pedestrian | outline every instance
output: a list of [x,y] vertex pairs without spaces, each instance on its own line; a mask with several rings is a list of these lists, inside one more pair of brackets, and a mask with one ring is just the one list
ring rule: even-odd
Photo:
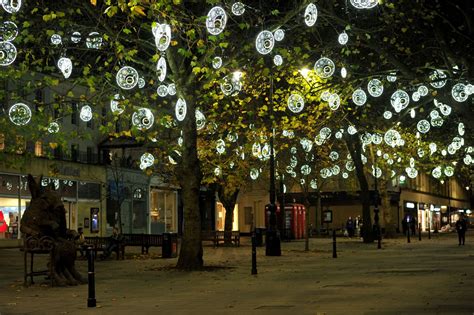
[[467,223],[463,215],[460,215],[458,220],[457,220],[455,224],[456,230],[458,234],[459,246],[462,244],[463,245],[465,245],[465,235],[467,228]]
[[417,221],[415,217],[411,217],[410,223],[410,227],[412,236],[416,235]]
[[80,252],[80,257],[78,258],[82,258],[86,256],[84,254],[84,250],[83,246],[85,245],[85,239],[82,226],[81,228],[80,226],[78,229],[78,234],[75,240],[77,247]]
[[351,238],[354,236],[354,221],[353,221],[351,216],[350,216],[347,221],[346,224],[346,229],[348,233],[348,237]]
[[403,217],[401,224],[402,222],[402,230],[404,235],[406,235],[408,230],[410,220],[410,216],[407,214],[405,214],[404,219]]
[[112,235],[109,237],[108,242],[103,254],[101,255],[101,259],[105,259],[108,258],[113,251],[117,252],[117,255],[119,255],[120,247],[123,240],[123,236],[119,231],[117,227],[114,227],[113,230]]

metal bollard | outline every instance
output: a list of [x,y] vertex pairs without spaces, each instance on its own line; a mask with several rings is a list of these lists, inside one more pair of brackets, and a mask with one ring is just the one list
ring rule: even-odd
[[419,234],[418,232],[419,240],[420,242],[422,238],[421,237],[421,223],[419,223],[418,230]]
[[252,275],[256,275],[257,274],[257,270],[256,253],[256,236],[255,229],[252,233],[251,242],[252,240],[252,268],[251,273]]
[[379,249],[383,248],[381,246],[381,231],[379,226],[378,228],[377,236],[378,240],[378,244],[377,248]]
[[431,228],[429,223],[428,226],[428,239],[431,239]]
[[95,282],[94,261],[94,257],[92,247],[87,247],[86,254],[87,252],[88,262],[88,295],[87,306],[90,307],[96,307],[95,288]]
[[333,228],[333,258],[337,258],[336,245],[336,232]]
[[411,233],[410,228],[408,225],[407,232],[407,243],[410,243],[410,235]]

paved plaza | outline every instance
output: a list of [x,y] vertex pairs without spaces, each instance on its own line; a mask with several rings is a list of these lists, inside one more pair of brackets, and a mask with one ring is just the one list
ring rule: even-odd
[[[282,257],[265,257],[265,247],[258,248],[258,276],[251,275],[251,249],[248,238],[244,237],[242,246],[229,248],[204,246],[204,256],[206,270],[197,272],[183,272],[173,269],[177,259],[161,259],[161,249],[152,248],[149,256],[142,256],[134,249],[130,249],[124,261],[109,260],[96,262],[96,308],[87,308],[88,285],[50,288],[43,279],[39,278],[36,284],[27,288],[22,285],[23,266],[22,253],[17,249],[0,249],[0,314],[243,314],[371,314],[375,315],[416,314],[435,314],[474,315],[474,231],[468,231],[466,246],[458,246],[455,234],[436,234],[429,240],[425,234],[420,242],[416,236],[408,245],[405,238],[383,240],[383,248],[378,250],[376,244],[362,244],[359,239],[338,238],[338,258],[332,258],[332,240],[328,238],[311,238],[309,252],[304,252],[304,241],[282,242]],[[81,260],[76,262],[80,271],[86,276],[87,262]]]

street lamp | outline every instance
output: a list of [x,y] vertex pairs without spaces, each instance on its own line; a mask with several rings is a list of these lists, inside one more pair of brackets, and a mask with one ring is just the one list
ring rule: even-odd
[[374,184],[374,188],[375,192],[374,201],[375,206],[374,209],[374,228],[378,243],[377,248],[381,250],[381,232],[379,222],[379,207],[378,209],[379,201],[379,194],[378,189],[377,174],[378,176],[377,167],[377,152],[376,152],[374,160],[375,167],[374,172],[375,177]]
[[273,76],[270,71],[270,111],[271,125],[272,133],[270,139],[270,187],[269,191],[270,195],[270,203],[268,207],[269,215],[269,220],[268,227],[266,233],[266,256],[281,256],[281,250],[280,237],[276,222],[276,212],[277,208],[275,200],[275,164],[274,141],[275,134],[273,112]]

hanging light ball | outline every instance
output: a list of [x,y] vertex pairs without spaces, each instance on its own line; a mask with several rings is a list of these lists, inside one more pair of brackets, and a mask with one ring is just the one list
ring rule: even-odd
[[185,119],[187,111],[187,105],[185,100],[181,98],[179,98],[175,106],[175,114],[178,121],[182,121]]
[[202,112],[198,109],[196,109],[195,113],[196,125],[196,129],[199,130],[203,129],[206,123],[206,118]]
[[7,66],[13,63],[15,60],[17,56],[17,50],[15,46],[10,42],[6,41],[2,42],[0,42],[0,66]]
[[409,105],[410,99],[409,95],[403,90],[396,90],[392,95],[390,101],[392,106],[395,110],[397,113],[404,109]]
[[431,125],[430,127],[430,122],[428,120],[422,119],[424,120],[420,120],[417,124],[417,130],[421,133],[425,134],[425,133],[429,132]]
[[147,129],[151,128],[154,122],[154,116],[150,109],[146,108],[140,108],[134,112],[132,116],[132,124],[136,127],[140,129]]
[[129,90],[134,88],[138,83],[139,77],[137,70],[132,67],[128,66],[123,66],[117,73],[116,77],[116,81],[119,87],[125,90]]
[[430,85],[438,89],[444,87],[447,81],[445,80],[447,77],[445,73],[441,70],[435,70],[430,74],[429,79],[431,80]]
[[152,24],[152,32],[154,36],[155,41],[155,45],[159,51],[163,52],[164,51],[168,48],[171,42],[171,29],[170,25],[166,24],[160,24],[155,22],[153,23]]
[[10,121],[16,125],[21,126],[23,126],[29,123],[32,117],[32,113],[31,110],[26,104],[22,103],[16,103],[10,107],[9,112],[8,111]]
[[236,2],[232,5],[231,9],[232,13],[236,16],[240,16],[244,14],[245,10],[245,5],[243,3],[239,2]]
[[124,97],[119,94],[115,94],[113,99],[110,101],[110,105],[111,111],[115,114],[122,114],[125,109],[125,108],[120,102],[124,100]]
[[218,6],[214,6],[209,12],[206,19],[206,27],[208,31],[211,35],[219,35],[225,28],[227,21],[227,15],[225,11],[222,7]]
[[309,27],[313,26],[316,22],[318,17],[318,11],[316,5],[313,3],[311,3],[306,7],[304,15],[305,23],[308,27]]
[[383,117],[388,120],[392,118],[392,112],[390,111],[386,111],[383,113]]
[[342,67],[340,71],[341,75],[342,78],[346,78],[347,76],[347,71],[345,67]]
[[212,65],[214,69],[218,69],[221,68],[222,64],[222,58],[218,56],[214,57],[212,61]]
[[277,29],[274,33],[274,37],[275,41],[282,41],[284,39],[285,35],[285,31],[282,29]]
[[378,97],[382,95],[384,90],[383,84],[380,80],[376,79],[373,79],[369,81],[367,88],[369,94],[374,97]]
[[19,12],[20,9],[22,4],[22,0],[1,0],[0,3],[5,11],[11,14]]
[[325,57],[323,57],[316,61],[316,62],[314,66],[314,70],[319,77],[322,78],[328,78],[332,76],[335,70],[335,66],[334,62],[330,59]]
[[343,45],[347,44],[349,38],[347,33],[345,31],[341,33],[338,36],[338,40],[339,44]]
[[100,49],[102,45],[102,38],[98,32],[91,32],[86,39],[86,47],[90,49]]
[[57,34],[52,34],[50,38],[51,44],[56,46],[62,44],[62,39],[61,35]]
[[466,93],[466,85],[462,83],[456,83],[452,88],[451,93],[454,100],[458,102],[462,102],[466,101],[468,97],[468,93]]
[[297,94],[291,94],[289,98],[288,99],[288,108],[294,113],[298,113],[302,111],[304,107],[304,99],[301,95]]
[[87,122],[91,120],[93,116],[92,109],[89,105],[85,105],[81,107],[80,114],[80,119],[85,122]]
[[275,55],[273,59],[274,64],[277,66],[281,66],[283,63],[283,59],[281,55]]
[[337,110],[340,106],[340,96],[336,93],[332,93],[329,98],[328,101],[329,106],[331,110]]
[[272,32],[265,30],[259,33],[256,39],[256,49],[260,54],[265,55],[271,52],[274,46],[275,40]]
[[55,133],[59,132],[60,127],[58,123],[56,122],[51,122],[48,127],[48,132],[51,133]]
[[75,43],[76,44],[80,42],[82,38],[82,36],[80,32],[76,31],[75,31],[71,34],[70,38],[71,42]]
[[0,26],[0,42],[3,41],[8,41],[8,42],[12,41],[17,37],[18,33],[18,28],[16,24],[14,22],[10,21],[4,21]]
[[352,95],[352,99],[355,105],[359,106],[363,106],[366,102],[367,100],[367,96],[365,92],[361,89],[359,88],[354,91]]
[[153,166],[155,159],[153,155],[151,153],[145,152],[140,158],[140,168],[143,169]]
[[161,84],[163,85],[159,85],[157,89],[157,94],[161,97],[165,97],[167,96],[169,91],[168,90],[168,86]]
[[72,69],[73,67],[71,59],[66,57],[63,57],[59,59],[57,64],[59,69],[60,69],[65,79],[69,78],[72,72]]

